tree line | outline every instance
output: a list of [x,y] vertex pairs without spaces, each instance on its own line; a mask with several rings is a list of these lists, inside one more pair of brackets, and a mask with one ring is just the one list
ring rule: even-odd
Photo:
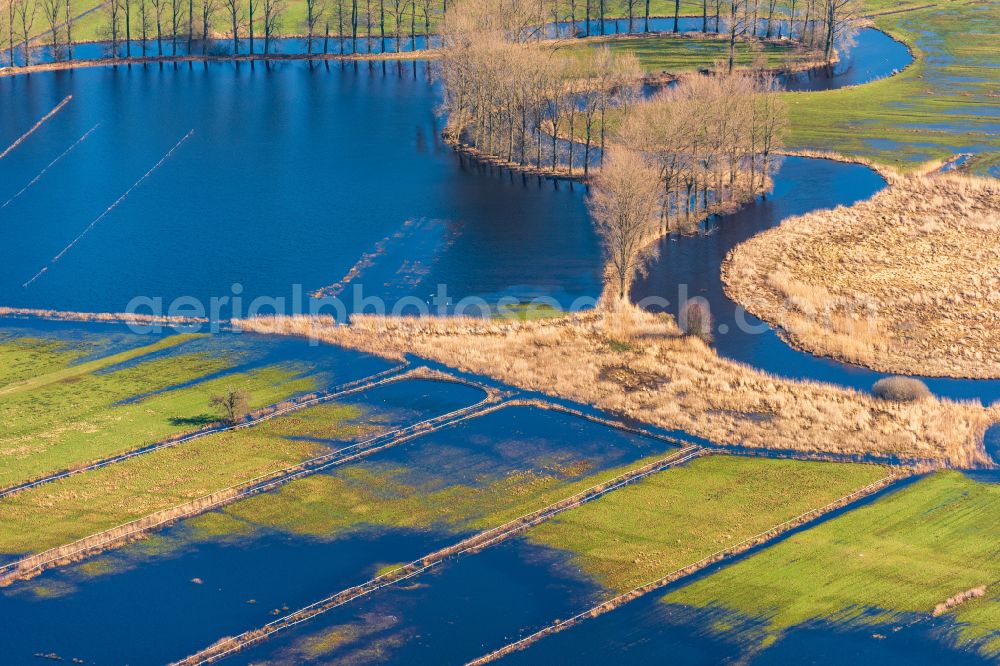
[[[180,54],[207,54],[215,43],[231,43],[231,53],[272,53],[274,38],[289,34],[304,37],[307,54],[351,51],[357,53],[359,42],[370,52],[400,51],[408,38],[413,50],[419,35],[428,40],[447,7],[447,0],[301,0],[304,17],[288,22],[289,0],[111,0],[99,8],[101,15],[97,35],[104,43],[107,57],[174,56]],[[74,28],[80,17],[75,14],[73,0],[0,0],[0,52],[9,66],[31,66],[36,47],[47,47],[54,61],[73,59]]]
[[[161,55],[207,53],[214,40],[230,40],[232,52],[255,51],[261,43],[264,54],[271,53],[273,38],[290,33],[306,37],[307,54],[331,52],[330,40],[336,38],[335,50],[359,52],[359,44],[369,52],[399,50],[408,37],[413,49],[420,34],[428,41],[432,33],[439,31],[448,10],[448,0],[294,0],[304,16],[288,22],[289,0],[111,0],[103,6],[98,37],[108,43],[108,56]],[[861,19],[861,0],[701,0],[701,31],[729,38],[731,67],[736,43],[739,39],[784,37],[798,41],[832,59],[835,45],[853,33]],[[31,65],[33,46],[48,45],[54,60],[72,59],[76,16],[73,0],[0,0],[0,49],[9,65]],[[520,10],[522,19],[535,28],[529,31],[533,38],[603,35],[609,31],[609,16],[627,17],[627,32],[650,31],[651,0],[533,0]],[[680,2],[673,2],[673,32],[679,32]],[[504,11],[502,2],[489,10],[495,13]]]
[[[508,163],[556,172],[564,163],[572,176],[577,158],[582,158],[582,173],[588,175],[595,150],[598,157],[605,146],[608,109],[626,107],[638,97],[641,69],[633,53],[615,55],[607,48],[596,49],[583,56],[564,55],[555,44],[539,40],[538,4],[528,0],[483,0],[464,0],[447,15],[443,37],[441,66],[447,122],[445,133],[451,141],[473,147],[480,155]],[[580,133],[582,146],[561,136],[574,137]]]
[[626,299],[632,280],[656,251],[655,239],[670,231],[693,231],[701,220],[712,214],[731,212],[770,190],[776,152],[781,146],[787,115],[773,75],[759,71],[731,73],[720,67],[715,74],[690,76],[631,109],[609,147],[606,162],[593,180],[588,204],[608,260],[608,291],[620,300]]

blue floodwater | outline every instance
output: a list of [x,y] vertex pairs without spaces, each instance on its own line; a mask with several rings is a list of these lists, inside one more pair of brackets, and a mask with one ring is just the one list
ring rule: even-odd
[[[935,666],[939,664],[984,665],[993,662],[975,653],[948,647],[935,633],[948,625],[949,620],[925,618],[916,623],[902,622],[863,628],[819,622],[797,627],[783,634],[775,644],[761,651],[752,639],[766,629],[761,622],[717,609],[699,610],[662,602],[662,593],[651,593],[613,611],[541,640],[523,651],[513,653],[497,662],[504,665],[573,664],[600,666],[607,663],[630,664],[662,663],[668,657],[670,663],[679,666],[712,666],[722,663],[746,663],[760,665],[806,664],[876,666],[907,663],[916,666]],[[735,631],[720,632],[713,629],[718,624],[735,627]]]
[[[337,346],[313,344],[299,337],[266,336],[249,333],[217,333],[211,336],[193,339],[171,348],[149,354],[103,369],[99,373],[110,372],[159,358],[168,358],[183,354],[201,353],[211,356],[232,359],[233,365],[225,370],[198,378],[193,384],[231,373],[245,372],[271,365],[283,364],[288,367],[300,368],[300,374],[314,376],[317,390],[328,389],[387,370],[395,365],[381,358]],[[81,363],[153,343],[174,332],[171,328],[159,333],[143,330],[139,333],[123,324],[66,322],[61,321],[0,319],[0,336],[6,335],[59,341],[71,345],[93,345],[95,350],[74,362]],[[173,390],[187,385],[165,387],[161,390]],[[141,395],[131,399],[142,399],[149,395]]]
[[[409,561],[460,538],[444,532],[361,529],[326,540],[260,529],[249,536],[202,540],[185,521],[152,538],[168,545],[164,553],[147,554],[147,543],[142,542],[99,556],[82,565],[54,570],[0,592],[0,613],[5,619],[0,638],[0,653],[7,659],[26,659],[36,652],[55,652],[65,658],[80,657],[91,663],[162,663],[203,647],[222,635],[273,620],[272,609],[284,607],[296,608],[314,600],[318,590],[339,589],[368,580],[381,563]],[[384,430],[400,427],[473,404],[484,396],[480,389],[448,382],[412,380],[376,388],[342,402],[365,408],[365,422]],[[108,566],[113,574],[90,576],[85,573],[87,566]],[[169,626],[169,640],[147,641],[162,626]],[[424,445],[433,447],[435,441],[427,439]],[[114,598],[115,605],[102,602]]]
[[[187,520],[155,537],[169,547],[149,555],[145,541],[104,554],[79,565],[48,571],[36,578],[0,591],[0,616],[5,618],[0,638],[0,654],[18,664],[38,652],[85,659],[89,663],[165,663],[207,646],[222,636],[257,627],[275,618],[274,609],[294,610],[373,576],[380,565],[410,561],[461,539],[466,534],[436,530],[393,530],[363,525],[329,539],[300,536],[263,528],[247,536],[200,540]],[[444,485],[462,484],[476,489],[512,473],[563,474],[567,464],[586,462],[588,474],[668,450],[664,442],[631,435],[572,416],[533,408],[511,407],[424,436],[349,464],[353,467],[406,469],[393,479],[412,488],[414,493],[432,492]],[[476,402],[482,393],[470,387],[444,382],[410,381],[380,387],[346,401],[375,407],[374,422],[387,427],[409,423]],[[89,568],[107,566],[111,574],[86,574]],[[538,613],[546,614],[554,608],[538,601]],[[481,613],[493,613],[494,606],[484,606]],[[163,640],[148,640],[153,635],[169,636]]]
[[[284,298],[284,303],[258,302],[260,312],[295,309],[294,297],[339,283],[357,263],[363,269],[343,294],[353,299],[355,285],[364,285],[362,296],[385,296],[390,310],[400,295],[432,296],[442,283],[454,299],[476,294],[550,295],[565,302],[599,293],[600,249],[586,215],[582,187],[564,182],[525,178],[471,164],[440,142],[439,97],[423,63],[329,64],[313,66],[300,62],[250,68],[246,63],[104,68],[0,79],[0,145],[9,145],[68,94],[75,96],[62,110],[0,162],[0,200],[12,196],[95,124],[101,126],[0,213],[0,304],[86,311],[122,311],[133,297],[161,298],[164,313],[178,297],[193,297],[210,310],[212,297],[231,299],[218,305],[222,315],[252,311],[255,297]],[[53,265],[49,262],[191,130],[195,132],[167,161]],[[46,265],[49,269],[27,288],[21,286]],[[417,245],[420,256],[399,251]]]
[[[545,625],[554,618],[570,616],[590,606],[601,594],[601,589],[566,565],[567,553],[536,546],[521,539],[514,539],[415,578],[412,584],[394,586],[311,619],[227,660],[233,664],[272,663],[307,664],[461,664]],[[361,635],[331,650],[316,654],[308,645],[338,627],[354,627]]]
[[[867,167],[824,160],[790,157],[784,160],[774,178],[774,193],[734,214],[710,220],[706,233],[693,236],[671,236],[661,240],[659,259],[652,264],[648,275],[637,280],[632,297],[637,301],[652,297],[668,300],[666,310],[677,316],[687,299],[697,297],[707,298],[714,320],[714,346],[722,355],[757,367],[780,376],[819,380],[866,390],[885,374],[819,357],[794,349],[780,339],[775,331],[728,298],[724,291],[719,268],[727,253],[737,245],[788,217],[819,209],[845,205],[867,198],[884,187],[883,179]],[[930,389],[936,394],[961,399],[978,398],[988,403],[1000,397],[1000,380],[964,380],[924,378]]]

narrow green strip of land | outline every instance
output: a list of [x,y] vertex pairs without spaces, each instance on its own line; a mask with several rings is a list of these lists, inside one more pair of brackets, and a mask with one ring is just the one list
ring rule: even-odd
[[[231,385],[249,392],[251,409],[262,407],[315,388],[315,377],[307,375],[308,368],[287,364],[268,366],[244,372],[229,372],[239,355],[224,350],[218,353],[184,352],[144,359],[144,355],[182,345],[188,338],[174,336],[159,343],[93,361],[55,370],[38,379],[20,384],[18,389],[0,397],[0,453],[5,463],[0,469],[0,488],[6,487],[148,445],[178,434],[194,430],[221,418],[209,405],[210,395],[222,393]],[[116,369],[115,365],[131,360],[139,360]],[[50,350],[38,351],[36,356],[51,354]]]
[[7,385],[0,388],[0,399],[10,395],[38,389],[59,382],[69,382],[82,376],[125,362],[160,351],[175,347],[200,336],[187,334],[169,336],[149,345],[132,349],[90,361],[71,365],[39,375],[29,377]]
[[[582,61],[591,49],[607,46],[612,52],[630,52],[635,54],[645,72],[652,75],[675,74],[713,67],[719,62],[728,59],[728,43],[726,39],[665,35],[625,37],[583,42],[566,47],[560,51],[579,57]],[[781,69],[793,67],[801,62],[814,60],[819,56],[815,53],[786,44],[770,42],[755,42],[739,41],[736,46],[735,64],[739,67],[750,67],[759,58],[765,59],[768,68]]]
[[526,536],[535,542],[572,552],[572,563],[609,589],[624,592],[655,580],[808,511],[819,508],[888,475],[885,467],[867,465],[714,456],[697,460],[684,467],[657,474],[558,517],[530,530]]
[[179,446],[166,448],[107,467],[70,477],[16,494],[0,502],[0,553],[18,553],[39,552],[186,502],[304,460],[329,449],[326,444],[297,437],[303,433],[327,439],[346,439],[359,436],[370,429],[358,407],[330,403],[310,408],[265,423],[253,428],[214,434]]

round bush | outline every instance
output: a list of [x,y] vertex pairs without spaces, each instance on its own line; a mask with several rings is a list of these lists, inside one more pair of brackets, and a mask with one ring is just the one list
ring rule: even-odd
[[926,398],[931,396],[931,392],[923,381],[914,378],[894,376],[878,380],[872,387],[873,394],[882,399],[900,402],[910,402]]

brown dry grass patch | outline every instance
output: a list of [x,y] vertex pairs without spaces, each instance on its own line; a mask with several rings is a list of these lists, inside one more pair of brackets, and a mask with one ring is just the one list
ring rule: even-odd
[[1000,180],[954,175],[892,177],[890,187],[861,203],[791,218],[735,248],[722,266],[727,293],[757,316],[781,327],[789,341],[802,349],[887,372],[931,376],[1000,378]]
[[599,408],[660,426],[679,429],[722,443],[819,453],[892,455],[929,461],[936,465],[965,467],[988,463],[981,436],[993,418],[992,412],[975,403],[959,403],[931,398],[911,403],[888,402],[853,390],[812,382],[798,382],[775,377],[750,367],[720,357],[700,340],[682,335],[670,317],[629,309],[614,313],[603,311],[535,321],[357,316],[350,326],[337,326],[330,318],[290,317],[243,320],[240,327],[262,333],[302,335],[390,357],[411,353],[466,371],[489,376],[516,386],[595,405]]

